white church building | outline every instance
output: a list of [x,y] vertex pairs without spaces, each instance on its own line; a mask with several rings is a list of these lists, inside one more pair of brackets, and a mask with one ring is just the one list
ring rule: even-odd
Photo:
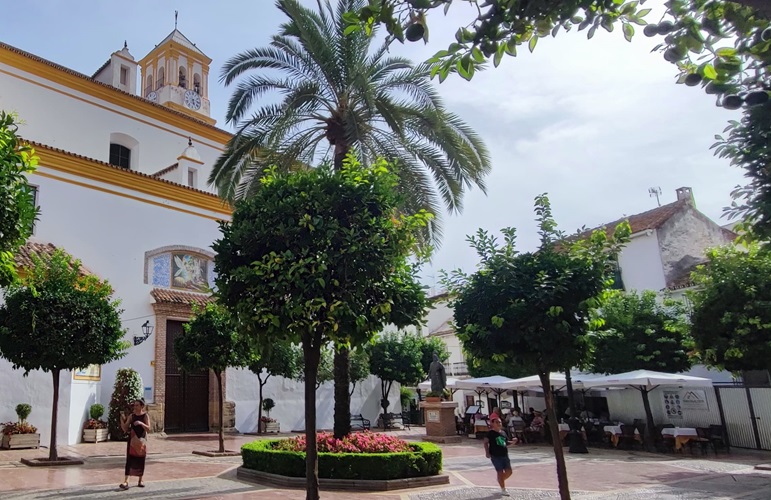
[[[131,346],[123,360],[61,374],[58,433],[61,445],[80,442],[82,427],[92,403],[108,406],[118,368],[131,367],[140,372],[154,430],[169,432],[207,431],[216,427],[216,384],[213,374],[184,374],[177,367],[172,348],[174,337],[182,333],[182,324],[190,320],[193,305],[207,302],[206,288],[214,284],[212,242],[219,237],[219,221],[228,221],[232,210],[207,183],[212,167],[232,134],[215,126],[208,97],[211,59],[176,29],[138,62],[124,44],[91,77],[0,42],[0,110],[17,113],[22,122],[19,134],[34,146],[40,158],[39,169],[30,177],[41,213],[33,236],[18,258],[23,265],[27,253],[45,253],[60,247],[83,262],[84,267],[112,285],[124,311],[122,317]],[[29,421],[41,431],[41,442],[48,442],[52,399],[52,381],[49,373],[33,372],[27,377],[0,357],[0,422],[16,420],[14,409],[17,403],[30,403],[33,408]],[[257,378],[247,370],[227,369],[225,427],[248,433],[257,430]],[[304,429],[302,384],[272,376],[264,392],[277,403],[271,415],[279,421],[282,431]],[[378,413],[379,393],[374,377],[357,386],[350,409],[374,421]],[[323,385],[317,394],[320,428],[332,427],[333,392],[331,383]]]

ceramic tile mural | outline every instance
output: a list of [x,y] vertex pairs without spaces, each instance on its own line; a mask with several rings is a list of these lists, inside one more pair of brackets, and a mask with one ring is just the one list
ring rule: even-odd
[[171,286],[171,254],[163,254],[165,255],[160,255],[153,258],[153,270],[152,283],[154,286],[169,287]]
[[208,260],[200,256],[184,253],[172,253],[172,287],[179,288],[195,291],[203,292],[208,289],[208,274],[207,270],[210,266]]

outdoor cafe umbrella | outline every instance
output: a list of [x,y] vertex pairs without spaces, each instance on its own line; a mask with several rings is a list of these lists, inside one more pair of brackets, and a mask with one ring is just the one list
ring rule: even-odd
[[649,430],[646,435],[649,440],[653,435],[654,423],[649,398],[649,392],[662,385],[675,386],[712,386],[712,381],[707,378],[645,370],[634,371],[583,380],[583,388],[622,388],[627,387],[637,389],[641,394],[646,414],[647,426]]
[[455,389],[467,389],[472,390],[477,393],[480,397],[482,393],[492,392],[496,394],[500,405],[500,397],[502,393],[508,390],[513,390],[517,389],[516,385],[511,383],[515,380],[502,376],[489,376],[487,377],[472,378],[457,381],[455,385]]
[[[458,380],[460,380],[456,378],[448,377],[446,380],[446,388],[450,390],[452,394],[458,389],[455,385]],[[417,388],[421,390],[425,390],[427,391],[431,390],[431,381],[427,380],[418,384]]]

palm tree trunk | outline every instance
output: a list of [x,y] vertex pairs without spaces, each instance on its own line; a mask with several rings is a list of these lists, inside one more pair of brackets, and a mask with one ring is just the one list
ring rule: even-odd
[[549,376],[549,371],[539,371],[539,376],[544,393],[545,402],[548,419],[548,425],[552,438],[552,442],[557,466],[558,486],[561,500],[570,500],[570,496],[566,466],[562,444],[560,439],[556,413],[553,403],[553,396]]
[[350,350],[345,347],[340,347],[336,349],[334,356],[334,396],[335,400],[334,411],[334,438],[341,439],[350,433],[351,428],[350,421],[350,408],[351,394],[349,391],[350,384],[349,361]]
[[215,374],[217,381],[218,386],[218,390],[219,432],[218,438],[219,440],[219,453],[225,453],[224,438],[224,420],[223,422],[224,406],[223,390],[222,381],[222,373],[215,370]]
[[53,403],[52,407],[51,430],[49,449],[49,461],[58,461],[57,444],[57,428],[58,406],[59,395],[60,375],[60,369],[52,369],[53,383]]
[[[350,392],[349,350],[344,347],[340,347],[335,350],[333,365],[334,365],[334,438],[341,439],[350,433],[351,429],[350,422],[350,412],[351,396],[352,392]],[[334,158],[334,166],[335,170],[341,170],[343,166],[343,161],[351,149],[342,138],[337,138],[335,143]]]
[[306,500],[319,500],[318,459],[316,436],[316,380],[320,356],[320,347],[319,342],[311,343],[307,339],[303,342],[304,360],[305,397],[306,465]]

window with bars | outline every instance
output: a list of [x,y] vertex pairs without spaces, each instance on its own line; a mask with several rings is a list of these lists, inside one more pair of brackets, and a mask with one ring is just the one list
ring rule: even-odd
[[110,143],[110,150],[109,163],[112,165],[127,169],[130,169],[131,150],[128,148],[122,145],[114,143]]

